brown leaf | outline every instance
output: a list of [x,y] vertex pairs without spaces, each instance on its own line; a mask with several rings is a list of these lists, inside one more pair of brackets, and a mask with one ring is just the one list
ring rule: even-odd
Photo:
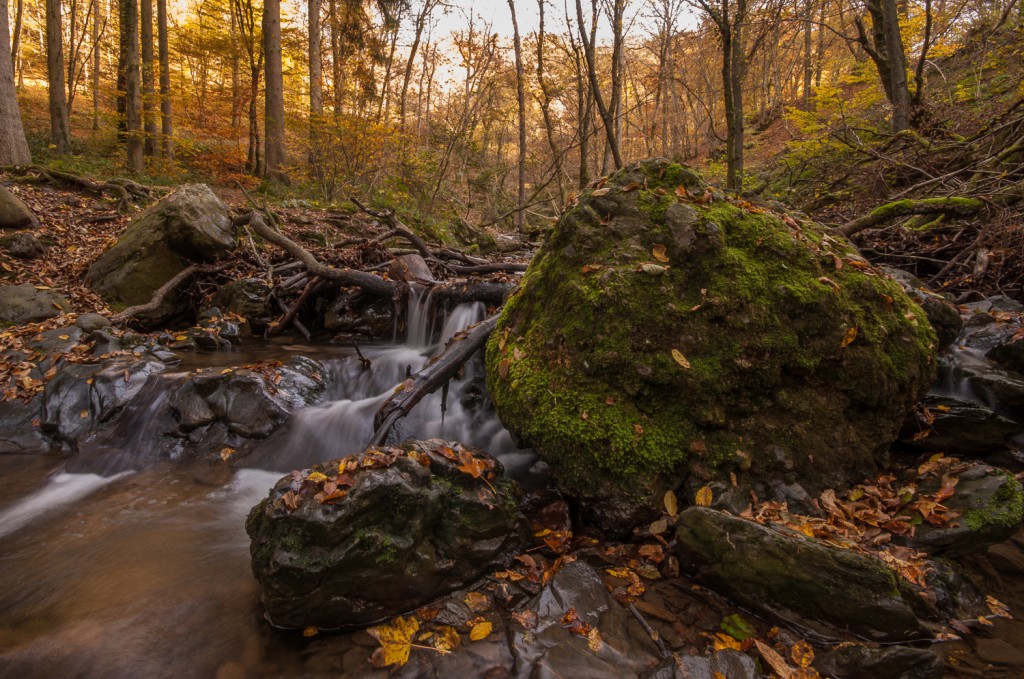
[[522,611],[512,613],[512,617],[527,630],[531,630],[537,627],[539,620],[537,612],[530,609],[526,609]]
[[653,246],[651,253],[653,258],[659,262],[665,264],[669,263],[669,259],[666,254],[667,250],[665,245],[661,244],[657,244]]
[[479,592],[474,591],[468,593],[464,599],[465,602],[472,612],[477,613],[481,613],[489,610],[492,606],[492,600],[487,596]]
[[790,648],[790,657],[794,663],[799,667],[804,668],[810,667],[814,659],[814,652],[812,647],[805,640],[799,640]]
[[782,679],[791,679],[793,674],[794,670],[785,660],[781,655],[762,641],[755,639],[754,643],[762,657]]
[[671,516],[675,516],[678,512],[678,503],[676,495],[673,490],[669,489],[665,494],[663,498],[663,503],[666,513]]

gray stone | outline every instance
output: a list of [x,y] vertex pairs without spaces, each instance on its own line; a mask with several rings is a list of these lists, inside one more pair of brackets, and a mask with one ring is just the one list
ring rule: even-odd
[[[135,218],[121,237],[89,267],[86,279],[88,284],[111,305],[128,306],[148,302],[156,290],[175,275],[193,263],[213,261],[234,249],[233,229],[228,209],[206,185],[184,185]],[[182,294],[170,293],[158,310],[136,317],[143,323],[153,327],[187,311],[187,300]]]
[[31,260],[42,258],[46,253],[47,249],[34,234],[22,232],[0,237],[0,247],[7,251],[8,254],[14,257]]
[[18,285],[6,285],[0,286],[0,324],[20,324],[41,321],[71,310],[70,305],[63,296],[52,290],[40,290],[28,283]]
[[39,226],[39,221],[29,207],[7,187],[0,185],[0,229],[18,229]]
[[860,644],[849,644],[840,646],[817,657],[814,666],[821,674],[839,679],[940,679],[943,675],[943,663],[940,657],[925,648],[915,648],[904,646],[871,647]]
[[928,288],[926,284],[910,273],[893,267],[883,266],[882,270],[895,280],[900,283],[906,293],[914,299],[924,310],[937,336],[939,348],[947,347],[955,341],[963,326],[963,321],[960,315],[958,307],[952,302]]
[[690,507],[680,514],[677,534],[679,559],[696,570],[696,578],[741,603],[770,615],[778,613],[828,623],[877,640],[901,640],[927,635],[927,629],[917,614],[931,614],[935,610],[878,558],[826,545],[795,532],[762,525],[717,511],[700,507]]
[[246,320],[254,333],[261,334],[270,322],[272,313],[268,305],[271,288],[263,278],[246,278],[229,283],[219,289],[213,300],[214,304],[228,312],[236,314]]
[[21,454],[44,453],[50,449],[49,441],[43,434],[38,425],[42,395],[37,395],[27,403],[17,400],[0,401],[0,454],[7,453]]
[[76,325],[86,333],[90,333],[112,325],[110,320],[105,316],[95,313],[84,313],[77,316]]
[[[339,474],[339,459],[284,477],[250,513],[245,526],[250,537],[253,572],[260,583],[268,619],[276,626],[333,628],[368,624],[418,607],[447,592],[462,588],[492,569],[505,567],[529,542],[529,529],[517,508],[518,486],[501,476],[502,466],[486,453],[439,440],[411,441],[380,451],[371,449],[350,458],[352,469]],[[468,455],[485,469],[480,479],[459,470],[459,455]]]
[[[929,395],[919,404],[928,410],[928,419],[923,419],[915,413],[909,414],[900,433],[900,442],[906,446],[922,450],[943,452],[954,455],[982,456],[1005,449],[1009,438],[1024,430],[1024,425],[1001,415],[983,405],[951,397]],[[922,439],[921,432],[928,432]]]

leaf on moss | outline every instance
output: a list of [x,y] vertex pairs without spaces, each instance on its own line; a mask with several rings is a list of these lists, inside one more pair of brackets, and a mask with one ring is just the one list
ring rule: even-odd
[[702,507],[708,507],[711,505],[713,498],[713,492],[710,487],[705,485],[698,490],[695,497],[695,505]]
[[687,369],[691,369],[691,364],[682,352],[677,349],[672,349],[671,354],[676,363],[679,364],[682,368]]
[[667,250],[665,245],[661,244],[657,244],[653,246],[651,253],[653,258],[659,262],[666,264],[670,261],[666,254]]
[[855,326],[849,328],[844,336],[840,346],[842,348],[849,346],[856,338],[858,334],[858,328]]

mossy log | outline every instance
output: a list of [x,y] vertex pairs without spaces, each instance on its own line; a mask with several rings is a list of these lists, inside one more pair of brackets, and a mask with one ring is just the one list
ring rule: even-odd
[[843,235],[848,237],[863,230],[902,216],[911,215],[940,214],[950,214],[960,216],[969,216],[975,214],[983,209],[987,203],[979,199],[964,197],[938,197],[922,199],[905,199],[889,203],[876,208],[866,215],[840,226],[839,230]]

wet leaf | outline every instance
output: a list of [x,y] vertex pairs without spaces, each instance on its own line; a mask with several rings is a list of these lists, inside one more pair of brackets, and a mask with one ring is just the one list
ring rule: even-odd
[[290,490],[283,494],[281,500],[286,508],[291,511],[295,511],[299,505],[299,497],[294,491]]
[[307,638],[315,636],[319,633],[319,629],[314,626],[308,626],[303,629],[302,635]]
[[539,622],[539,620],[537,612],[530,609],[525,609],[525,610],[512,613],[512,617],[527,630],[531,630],[536,628]]
[[459,633],[454,627],[448,626],[442,626],[435,630],[432,642],[433,647],[445,653],[452,652],[460,646],[462,641]]
[[1010,612],[1009,607],[994,597],[990,596],[986,596],[986,602],[990,611],[996,616],[1006,618],[1012,619],[1012,616]]
[[695,497],[695,505],[702,507],[708,507],[711,505],[713,498],[713,493],[710,487],[705,485],[698,490]]
[[603,648],[604,644],[603,640],[601,638],[598,628],[594,627],[586,634],[588,646],[592,652],[598,652]]
[[473,625],[470,631],[470,637],[471,641],[479,641],[484,639],[492,632],[492,623],[486,621],[480,622]]
[[814,659],[814,652],[810,644],[803,640],[799,640],[790,648],[790,657],[797,666],[803,668],[809,668]]
[[676,349],[672,349],[671,353],[673,358],[678,365],[685,369],[690,369],[691,365],[690,363],[683,353]]
[[233,448],[227,447],[223,447],[220,451],[220,456],[222,460],[226,461],[232,457],[237,451]]
[[666,246],[662,244],[656,244],[652,249],[651,253],[653,258],[659,262],[666,264],[670,261],[666,254]]
[[678,512],[678,501],[674,491],[670,489],[665,494],[663,498],[663,503],[666,513],[674,517]]
[[782,679],[791,679],[793,675],[794,670],[779,653],[763,642],[755,638],[754,643],[762,657]]
[[398,616],[391,623],[372,627],[366,631],[381,643],[381,648],[374,652],[371,662],[378,668],[394,665],[400,666],[408,662],[413,637],[419,629],[419,621],[415,618]]
[[757,631],[751,623],[744,618],[738,613],[734,613],[723,618],[720,624],[722,630],[731,636],[740,641],[757,636]]
[[80,413],[80,418],[83,419],[87,419],[89,416],[89,411],[84,409]]
[[307,480],[317,483],[321,483],[327,481],[328,477],[324,474],[320,472],[314,471],[307,476]]
[[715,651],[719,651],[727,649],[737,650],[737,651],[741,650],[741,643],[733,637],[724,633],[716,633],[710,636],[712,646]]
[[475,613],[481,613],[489,610],[492,606],[492,602],[489,597],[479,592],[469,592],[464,599],[467,606]]

